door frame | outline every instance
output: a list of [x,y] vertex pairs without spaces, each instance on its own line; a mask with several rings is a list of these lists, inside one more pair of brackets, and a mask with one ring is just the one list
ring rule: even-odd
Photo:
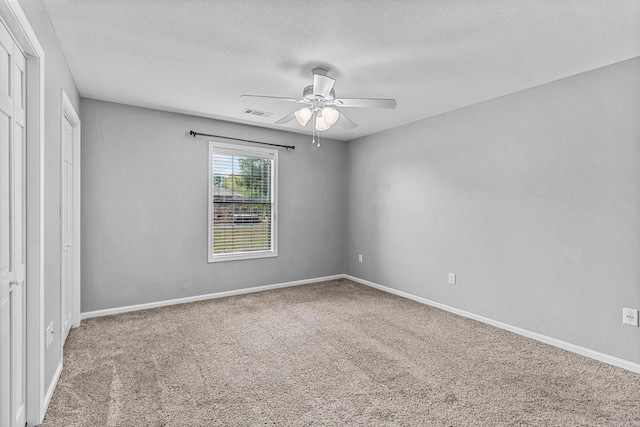
[[45,401],[44,384],[44,252],[44,159],[45,53],[18,0],[0,0],[0,17],[27,57],[26,68],[26,100],[27,104],[26,117],[26,255],[26,375],[26,419],[28,425],[38,425],[43,420],[48,402]]
[[[80,323],[80,309],[81,251],[80,226],[81,222],[81,206],[80,202],[81,192],[81,169],[80,165],[81,133],[81,122],[77,113],[64,89],[61,89],[60,120],[60,130],[61,154],[60,158],[61,206],[60,226],[61,234],[61,243],[63,238],[62,233],[64,219],[62,215],[63,178],[64,162],[62,145],[65,138],[65,120],[69,121],[72,127],[73,176],[72,191],[73,204],[72,211],[72,262],[73,268],[71,272],[72,282],[72,302],[71,306],[72,316],[72,327],[78,327]],[[61,336],[60,343],[60,360],[62,361],[64,342],[62,338],[64,319],[65,313],[62,313],[62,301],[63,295],[61,295],[60,302],[60,332]],[[63,257],[61,251],[61,285],[62,281]]]

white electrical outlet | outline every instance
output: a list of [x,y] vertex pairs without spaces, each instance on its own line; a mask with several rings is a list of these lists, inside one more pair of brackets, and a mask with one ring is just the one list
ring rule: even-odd
[[359,253],[358,258],[359,263],[362,263],[363,261],[363,256],[364,255],[360,254]]
[[53,321],[47,326],[46,331],[46,349],[49,349],[50,346],[53,341],[54,332],[53,327]]
[[448,283],[454,285],[456,284],[456,274],[454,273],[449,273],[448,278]]
[[623,308],[623,323],[629,325],[638,327],[639,325],[638,310],[636,309],[627,308]]

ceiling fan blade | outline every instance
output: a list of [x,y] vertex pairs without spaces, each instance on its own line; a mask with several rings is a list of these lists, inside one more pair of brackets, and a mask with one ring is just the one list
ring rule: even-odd
[[276,124],[285,124],[291,121],[295,118],[294,112],[291,113],[285,116],[279,120],[274,123]]
[[348,129],[353,129],[357,127],[357,124],[350,119],[347,115],[345,115],[343,111],[338,110],[340,114],[340,118],[338,122],[343,128]]
[[328,97],[335,82],[335,79],[332,78],[325,75],[318,74],[314,74],[313,90],[314,95],[319,96],[326,98]]
[[397,103],[395,99],[388,99],[366,98],[343,98],[339,99],[336,99],[331,103],[339,107],[360,108],[370,108],[391,109],[395,109]]
[[270,99],[283,101],[296,102],[300,101],[300,100],[296,98],[280,97],[269,96],[255,95],[240,95],[240,97],[252,98],[265,99]]

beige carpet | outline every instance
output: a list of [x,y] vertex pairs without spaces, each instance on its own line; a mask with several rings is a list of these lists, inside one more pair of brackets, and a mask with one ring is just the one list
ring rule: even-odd
[[240,426],[263,425],[294,426],[328,425],[397,426],[503,426],[522,425],[549,426],[640,426],[640,375],[573,354],[490,326],[344,280],[340,280],[86,320],[69,335],[64,354],[64,369],[43,426]]

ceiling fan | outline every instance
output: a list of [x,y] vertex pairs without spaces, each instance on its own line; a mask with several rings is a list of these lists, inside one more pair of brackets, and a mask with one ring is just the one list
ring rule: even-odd
[[268,99],[290,102],[302,105],[300,108],[278,120],[274,124],[284,124],[296,119],[301,126],[306,126],[311,120],[313,136],[312,143],[315,143],[315,132],[325,131],[338,122],[344,129],[352,129],[358,126],[338,108],[370,108],[393,109],[398,105],[395,99],[364,98],[336,98],[334,86],[335,79],[327,76],[328,69],[320,67],[312,69],[313,79],[313,84],[304,88],[302,98],[294,98],[253,95],[241,95],[241,97]]

